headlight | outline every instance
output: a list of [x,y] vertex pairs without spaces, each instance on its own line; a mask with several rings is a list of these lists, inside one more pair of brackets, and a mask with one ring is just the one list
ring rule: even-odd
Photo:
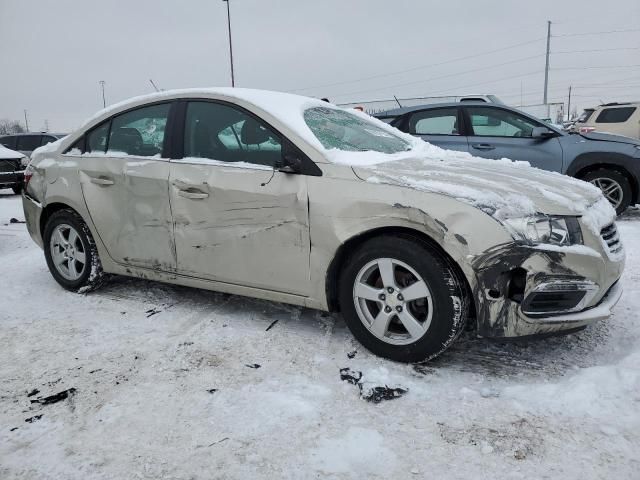
[[25,157],[27,156],[21,158],[21,165],[22,167],[26,167],[29,163],[30,161],[29,157]]
[[504,220],[504,224],[507,229],[511,233],[515,240],[520,240],[532,245],[541,244],[548,244],[562,246],[566,246],[578,244],[583,244],[583,240],[581,230],[578,221],[576,217],[549,216],[540,215],[540,216],[516,218]]

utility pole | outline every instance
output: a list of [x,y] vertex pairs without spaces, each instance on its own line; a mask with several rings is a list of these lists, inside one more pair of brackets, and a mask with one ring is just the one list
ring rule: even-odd
[[567,121],[570,121],[571,119],[571,96],[572,86],[569,86],[568,99],[567,117]]
[[230,11],[229,0],[223,0],[221,1],[226,2],[227,6],[228,28],[229,47],[230,53],[230,62],[231,82],[231,86],[235,88],[233,56],[232,43],[231,25],[230,20]]
[[25,108],[24,113],[24,115],[26,131],[29,132],[29,127],[28,122],[27,111]]
[[544,92],[544,96],[543,103],[546,105],[548,102],[548,85],[549,63],[550,49],[551,27],[551,21],[548,21],[547,39],[546,46],[546,60],[545,71]]
[[101,87],[102,93],[103,104],[103,108],[106,108],[105,89],[105,83],[107,83],[103,80],[100,80],[99,83]]
[[46,118],[44,122],[45,132],[49,132],[49,124],[47,119]]

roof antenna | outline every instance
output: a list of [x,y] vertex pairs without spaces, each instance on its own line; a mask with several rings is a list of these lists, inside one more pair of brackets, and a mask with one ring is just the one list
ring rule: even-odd
[[157,93],[158,92],[160,91],[152,79],[149,79],[149,81]]
[[395,95],[393,95],[394,98],[396,102],[399,106],[401,109],[402,107],[402,105],[401,104]]

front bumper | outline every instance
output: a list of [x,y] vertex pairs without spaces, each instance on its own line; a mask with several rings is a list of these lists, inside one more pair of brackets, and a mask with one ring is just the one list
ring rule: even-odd
[[22,195],[22,200],[26,226],[29,233],[33,240],[43,249],[43,241],[39,227],[40,223],[40,220],[43,209],[42,205],[25,192]]
[[[586,248],[561,250],[527,247],[516,243],[502,246],[474,258],[473,265],[476,272],[477,284],[474,288],[477,318],[478,335],[485,337],[526,337],[571,331],[608,317],[622,294],[622,287],[619,280],[624,268],[624,254],[613,257],[596,244]],[[533,301],[541,292],[547,296],[538,296],[538,302]]]

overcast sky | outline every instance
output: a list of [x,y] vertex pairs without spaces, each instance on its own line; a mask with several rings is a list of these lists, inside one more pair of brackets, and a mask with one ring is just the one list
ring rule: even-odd
[[[636,0],[586,0],[574,1],[450,0],[446,2],[413,0],[230,0],[237,86],[290,91],[315,96],[327,96],[336,103],[380,98],[493,92],[512,105],[542,103],[546,20],[552,20],[550,101],[566,101],[568,85],[574,85],[574,101],[580,108],[605,101],[640,100],[640,2]],[[230,85],[226,6],[222,0],[98,0],[0,0],[0,117],[24,121],[23,110],[27,109],[31,130],[42,130],[47,119],[51,131],[69,131],[102,107],[99,80],[105,80],[107,104],[154,91],[148,79],[153,79],[160,89]]]

